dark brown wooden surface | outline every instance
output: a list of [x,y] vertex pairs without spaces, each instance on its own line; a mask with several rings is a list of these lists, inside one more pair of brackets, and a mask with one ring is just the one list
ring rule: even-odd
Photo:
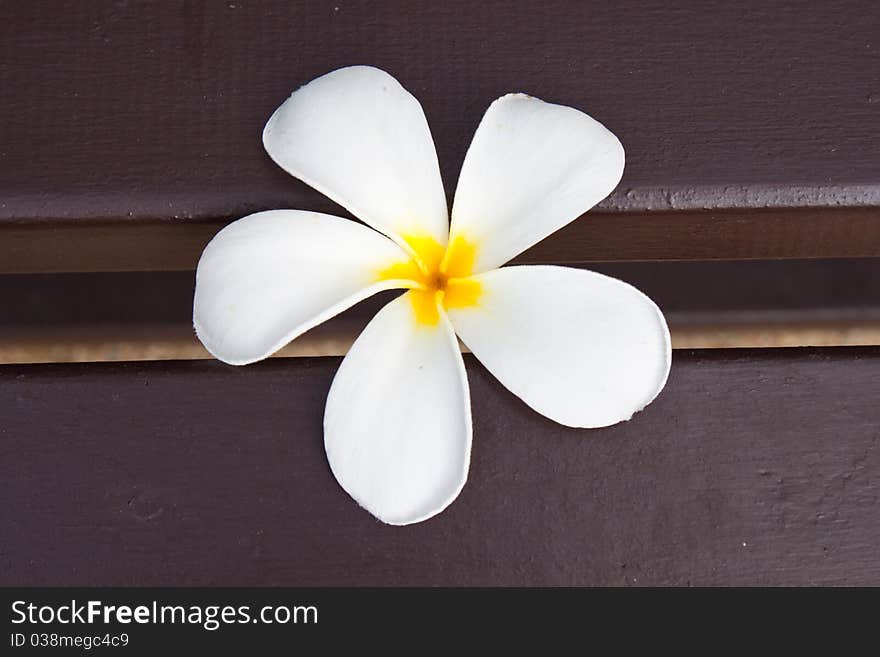
[[629,422],[596,432],[565,429],[536,415],[499,386],[471,357],[466,357],[474,402],[475,438],[470,479],[461,496],[442,516],[406,529],[383,526],[361,510],[335,483],[322,450],[321,421],[324,398],[339,359],[294,359],[235,369],[215,362],[73,366],[0,367],[0,496],[4,500],[0,584],[97,584],[287,584],[880,584],[880,413],[877,408],[880,348],[858,349],[676,352],[670,382],[658,400]]
[[[579,223],[529,256],[544,261],[572,262],[610,259],[880,256],[877,207],[880,203],[880,11],[874,1],[672,2],[633,0],[611,3],[546,0],[531,2],[225,2],[165,3],[45,1],[0,3],[0,90],[0,272],[192,268],[202,244],[225,222],[258,209],[291,207],[338,212],[334,205],[277,168],[264,153],[258,136],[269,114],[292,90],[321,73],[352,63],[370,63],[390,70],[424,102],[450,195],[473,130],[491,99],[517,89],[587,110],[618,134],[627,148],[627,168],[619,189],[600,207],[607,213]],[[750,210],[812,207],[803,215]]]

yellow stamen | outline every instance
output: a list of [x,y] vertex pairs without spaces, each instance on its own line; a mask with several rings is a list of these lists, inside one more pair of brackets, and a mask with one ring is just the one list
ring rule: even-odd
[[442,291],[430,290],[411,289],[408,293],[415,318],[417,322],[424,325],[433,326],[439,322],[440,317],[438,303],[438,296],[442,295]]
[[482,285],[477,281],[472,278],[455,278],[447,281],[443,302],[446,309],[455,308],[466,308],[477,304],[482,294]]
[[440,309],[463,308],[477,304],[482,293],[482,286],[472,276],[477,250],[476,245],[460,235],[454,236],[446,249],[430,236],[405,236],[405,241],[414,254],[410,260],[392,264],[378,272],[378,280],[405,280],[411,283],[408,294],[416,321],[421,325],[434,326],[440,321]]
[[470,242],[460,235],[456,235],[451,240],[444,254],[441,262],[439,268],[448,278],[465,278],[471,276],[475,262],[476,254],[476,244]]
[[444,257],[445,248],[430,236],[404,236],[404,240],[410,247],[415,255],[414,261],[425,275],[429,275],[433,272],[439,271],[441,263]]

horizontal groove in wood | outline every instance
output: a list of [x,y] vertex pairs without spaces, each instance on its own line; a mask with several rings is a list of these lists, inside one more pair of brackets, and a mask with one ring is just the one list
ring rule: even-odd
[[[858,321],[880,317],[880,258],[843,259],[716,261],[686,261],[587,263],[584,267],[629,283],[649,295],[669,316],[686,316],[688,323],[723,324],[740,321]],[[0,319],[1,327],[54,327],[89,324],[148,325],[173,324],[190,329],[195,278],[192,271],[134,272],[0,275],[0,296],[5,304]],[[365,321],[395,296],[395,292],[383,293],[362,302],[333,321],[348,317]]]
[[[590,212],[520,255],[514,262],[574,264],[596,261],[723,260],[794,258],[851,258],[880,256],[880,207],[815,208],[624,213]],[[230,219],[214,221],[38,221],[0,224],[0,273],[150,271],[193,270],[205,245]]]
[[[666,313],[676,348],[690,348],[877,344],[880,321],[880,258],[859,259],[741,261],[590,263],[587,268],[624,280],[650,295]],[[0,317],[0,362],[54,362],[207,358],[207,354],[194,338],[191,322],[194,277],[192,272],[119,272],[113,273],[40,274],[0,276],[0,298],[4,299],[4,312]],[[397,293],[389,292],[375,295],[299,338],[281,353],[290,356],[341,355],[374,314]]]
[[[103,327],[79,327],[74,330],[33,330],[21,333],[0,330],[0,364],[149,361],[213,359],[190,331],[165,326],[133,328],[129,326]],[[779,321],[705,325],[685,323],[681,325],[671,323],[672,347],[676,349],[758,348],[861,346],[880,345],[880,321],[779,323]],[[273,356],[282,358],[340,356],[346,354],[360,330],[341,330],[331,326],[324,330],[316,329],[294,340]],[[466,345],[461,348],[467,354]]]

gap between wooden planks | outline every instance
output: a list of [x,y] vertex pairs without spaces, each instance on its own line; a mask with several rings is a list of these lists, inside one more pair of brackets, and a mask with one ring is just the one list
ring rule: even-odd
[[[817,208],[745,209],[589,213],[526,252],[514,262],[571,264],[619,261],[707,260],[855,258],[880,255],[880,207],[821,207]],[[130,222],[37,220],[0,226],[0,272],[14,273],[192,271],[205,244],[227,221],[136,221]],[[210,357],[186,327],[141,326],[133,333],[130,327],[109,325],[86,329],[20,327],[0,329],[0,363],[77,362],[198,359]],[[732,322],[723,321],[677,322],[670,318],[674,348],[788,347],[799,346],[860,346],[880,344],[880,322],[875,319],[854,321],[814,320],[794,322],[772,321]],[[359,330],[313,330],[279,352],[279,356],[331,356],[345,353]]]
[[[112,327],[72,330],[31,330],[26,333],[0,332],[0,364],[185,360],[212,358],[193,335],[176,327],[159,326],[155,327],[140,327],[134,336],[130,327]],[[844,322],[827,321],[784,324],[771,322],[716,325],[671,325],[673,349],[859,346],[880,345],[880,321]],[[316,357],[345,355],[359,332],[354,330],[323,329],[319,327],[298,338],[276,353],[274,357]]]
[[[526,251],[513,262],[571,264],[590,262],[672,260],[726,260],[792,258],[851,258],[880,256],[880,207],[823,207],[625,212],[590,212]],[[42,219],[0,224],[0,273],[34,273],[194,270],[204,246],[222,227],[237,217],[213,220],[157,220],[153,221],[65,220]]]

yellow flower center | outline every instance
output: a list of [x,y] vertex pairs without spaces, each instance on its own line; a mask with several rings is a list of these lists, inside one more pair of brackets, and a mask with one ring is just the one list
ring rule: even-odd
[[406,280],[409,284],[409,295],[415,319],[418,323],[431,326],[436,325],[440,318],[439,310],[472,306],[477,303],[482,293],[482,285],[471,277],[476,254],[476,245],[459,235],[454,237],[446,248],[429,236],[405,236],[405,240],[413,252],[413,256],[409,261],[396,263],[379,271],[379,280]]

